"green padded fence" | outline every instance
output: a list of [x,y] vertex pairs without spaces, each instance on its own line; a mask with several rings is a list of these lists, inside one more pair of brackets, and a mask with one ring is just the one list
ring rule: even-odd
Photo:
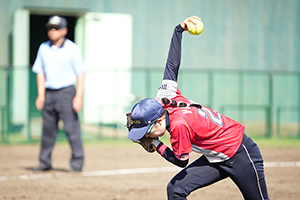
[[[182,68],[178,78],[178,86],[183,95],[192,100],[209,107],[245,125],[247,134],[252,135],[258,135],[264,137],[287,137],[300,138],[300,94],[299,87],[300,83],[299,72],[269,71],[264,71],[222,70],[186,69]],[[35,101],[37,93],[36,88],[36,80],[35,76],[31,71],[28,73],[29,79],[28,112],[27,120],[22,123],[15,123],[13,120],[13,101],[14,95],[13,74],[16,69],[8,68],[0,68],[0,73],[2,84],[0,88],[0,143],[22,143],[38,141],[40,140],[42,129],[42,122],[41,113],[35,107]],[[135,97],[134,99],[122,115],[129,111],[134,104],[141,99],[148,97],[155,98],[157,90],[161,83],[163,74],[163,68],[133,68],[131,72],[131,95]],[[119,106],[106,104],[94,111],[97,112],[97,123],[93,124],[86,124],[82,123],[82,131],[83,139],[94,140],[105,138],[117,139],[126,137],[126,131],[124,127],[125,121],[118,121],[118,115],[112,123],[105,123],[105,112],[115,112],[113,109]],[[62,125],[60,125],[57,140],[67,140]],[[80,119],[84,118],[82,111],[79,115]]]
[[[277,108],[276,121],[276,135],[279,137],[286,137],[289,135],[286,133],[291,132],[295,134],[292,134],[292,137],[300,139],[300,122],[299,124],[300,118],[300,107],[298,106],[281,106]],[[297,116],[293,119],[298,119],[296,120],[290,120],[286,118],[284,118],[286,113],[292,113]]]

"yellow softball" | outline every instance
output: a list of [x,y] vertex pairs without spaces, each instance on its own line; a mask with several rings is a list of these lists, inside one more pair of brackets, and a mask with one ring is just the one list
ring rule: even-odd
[[188,32],[193,35],[198,35],[203,31],[204,27],[204,25],[202,21],[197,18],[194,18],[194,21],[196,21],[196,23],[194,23],[190,21],[189,24],[188,28]]

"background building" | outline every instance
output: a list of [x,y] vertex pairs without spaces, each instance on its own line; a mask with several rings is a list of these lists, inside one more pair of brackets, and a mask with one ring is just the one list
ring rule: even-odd
[[[299,136],[300,107],[299,75],[300,61],[300,25],[298,21],[300,14],[300,2],[296,0],[269,0],[265,1],[255,0],[150,0],[89,0],[85,1],[75,0],[54,1],[44,0],[0,0],[0,89],[0,99],[1,117],[0,126],[2,141],[7,141],[14,132],[23,135],[32,140],[32,134],[40,131],[40,113],[35,109],[36,88],[35,75],[31,71],[39,44],[47,39],[45,24],[49,16],[56,14],[67,17],[69,25],[68,37],[80,46],[88,66],[86,79],[83,111],[80,113],[83,125],[112,125],[122,129],[125,119],[124,115],[137,100],[146,97],[154,97],[160,84],[172,33],[175,26],[188,16],[197,15],[201,17],[205,27],[203,32],[199,37],[184,33],[181,71],[178,84],[185,95],[195,101],[213,108],[245,124],[249,133],[271,136],[280,135]],[[90,130],[84,126],[86,132]]]

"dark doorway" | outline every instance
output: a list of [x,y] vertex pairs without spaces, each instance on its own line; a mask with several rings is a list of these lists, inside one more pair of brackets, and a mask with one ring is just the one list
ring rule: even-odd
[[[37,15],[31,14],[30,17],[30,58],[29,63],[30,61],[29,72],[29,118],[41,116],[41,112],[36,109],[35,102],[37,95],[36,74],[31,71],[31,69],[36,57],[38,49],[41,43],[46,41],[48,40],[47,33],[45,26],[45,25],[48,21],[48,20],[51,15]],[[73,41],[74,41],[74,32],[76,23],[78,18],[76,17],[69,16],[65,16],[61,15],[61,16],[65,17],[68,22],[68,31],[67,38]]]

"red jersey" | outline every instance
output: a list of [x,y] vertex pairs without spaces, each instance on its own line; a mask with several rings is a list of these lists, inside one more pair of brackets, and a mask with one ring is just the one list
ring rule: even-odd
[[194,103],[182,96],[177,86],[177,82],[172,80],[163,80],[163,83],[157,94],[157,100],[161,102],[164,108],[169,112],[170,124],[169,131],[170,129],[170,140],[174,154],[178,156],[189,153],[193,151],[203,154],[211,162],[220,162],[230,158],[237,152],[242,140],[245,127],[237,122],[217,112],[210,108],[204,106],[200,109],[195,107],[173,107],[170,105],[166,106],[159,100],[164,97],[179,102],[184,102],[189,105],[189,104]]

